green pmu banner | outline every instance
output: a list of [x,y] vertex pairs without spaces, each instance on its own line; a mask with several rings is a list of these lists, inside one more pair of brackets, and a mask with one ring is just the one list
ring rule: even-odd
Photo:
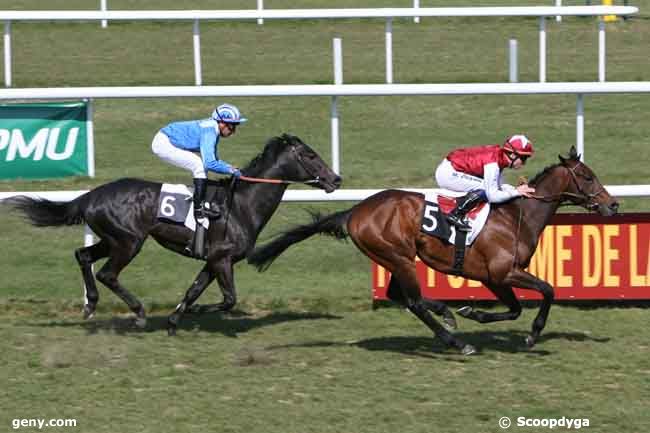
[[87,124],[87,102],[82,102],[63,103],[0,104],[0,179],[14,179],[18,178],[37,179],[82,175],[94,175],[92,139],[89,135]]

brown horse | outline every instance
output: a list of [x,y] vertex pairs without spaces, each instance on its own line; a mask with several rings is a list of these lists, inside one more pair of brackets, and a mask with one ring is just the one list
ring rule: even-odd
[[[483,323],[517,319],[521,312],[521,306],[513,291],[513,287],[534,290],[542,294],[543,298],[539,311],[532,325],[532,332],[525,340],[529,348],[536,343],[545,325],[554,296],[554,291],[551,285],[526,271],[537,245],[541,233],[561,204],[565,203],[577,205],[605,216],[614,215],[618,209],[618,204],[608,193],[588,166],[581,162],[573,146],[568,158],[559,157],[561,162],[546,168],[529,182],[537,191],[532,199],[518,198],[504,204],[492,206],[486,225],[472,245],[467,248],[462,276],[482,282],[502,302],[508,307],[509,311],[496,313],[474,310],[467,305],[457,312],[464,317]],[[384,190],[362,201],[350,209],[325,216],[313,215],[314,222],[285,232],[266,245],[255,250],[247,260],[261,271],[266,269],[272,261],[291,245],[318,233],[326,234],[342,239],[349,236],[364,254],[392,273],[387,293],[389,299],[404,306],[421,320],[448,345],[457,348],[464,354],[475,353],[475,348],[459,340],[436,321],[429,311],[445,316],[447,322],[454,325],[453,317],[442,303],[422,298],[416,271],[415,259],[416,255],[431,268],[444,273],[454,273],[454,246],[421,232],[420,228],[425,201],[422,194],[397,190]]]

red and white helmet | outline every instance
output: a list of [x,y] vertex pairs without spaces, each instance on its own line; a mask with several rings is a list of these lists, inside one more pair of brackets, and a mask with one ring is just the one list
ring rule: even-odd
[[523,156],[531,156],[534,154],[534,150],[532,141],[528,139],[525,135],[513,135],[506,140],[503,145],[504,150]]

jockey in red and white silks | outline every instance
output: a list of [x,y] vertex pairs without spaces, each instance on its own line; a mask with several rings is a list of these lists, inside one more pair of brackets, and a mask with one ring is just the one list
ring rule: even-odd
[[437,168],[435,172],[436,181],[440,187],[460,192],[466,191],[470,193],[459,200],[457,207],[448,215],[448,219],[461,230],[468,230],[469,226],[463,221],[464,215],[473,207],[481,201],[487,201],[491,203],[501,203],[522,195],[527,196],[533,193],[534,189],[525,184],[514,187],[503,182],[503,168],[520,169],[534,153],[532,142],[525,135],[515,135],[508,138],[502,146],[496,145],[479,146],[459,149],[450,152]]

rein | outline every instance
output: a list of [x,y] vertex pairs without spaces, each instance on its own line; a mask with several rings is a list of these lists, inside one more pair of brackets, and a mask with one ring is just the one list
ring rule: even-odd
[[311,184],[318,183],[320,180],[318,176],[311,180],[303,181],[295,181],[279,179],[273,179],[250,177],[242,175],[237,179],[252,183],[258,183],[281,184]]
[[521,205],[521,201],[519,201],[518,204],[519,215],[518,220],[516,234],[515,241],[513,245],[513,254],[512,252],[513,259],[512,266],[511,270],[514,269],[517,262],[517,256],[518,250],[519,238],[523,216],[523,211]]
[[291,146],[291,151],[295,156],[297,161],[308,174],[313,176],[313,179],[305,181],[295,181],[279,179],[270,179],[251,177],[242,175],[238,178],[248,182],[255,183],[283,184],[315,184],[321,181],[319,175],[314,175],[311,171],[305,164],[300,153],[299,154],[294,145]]

